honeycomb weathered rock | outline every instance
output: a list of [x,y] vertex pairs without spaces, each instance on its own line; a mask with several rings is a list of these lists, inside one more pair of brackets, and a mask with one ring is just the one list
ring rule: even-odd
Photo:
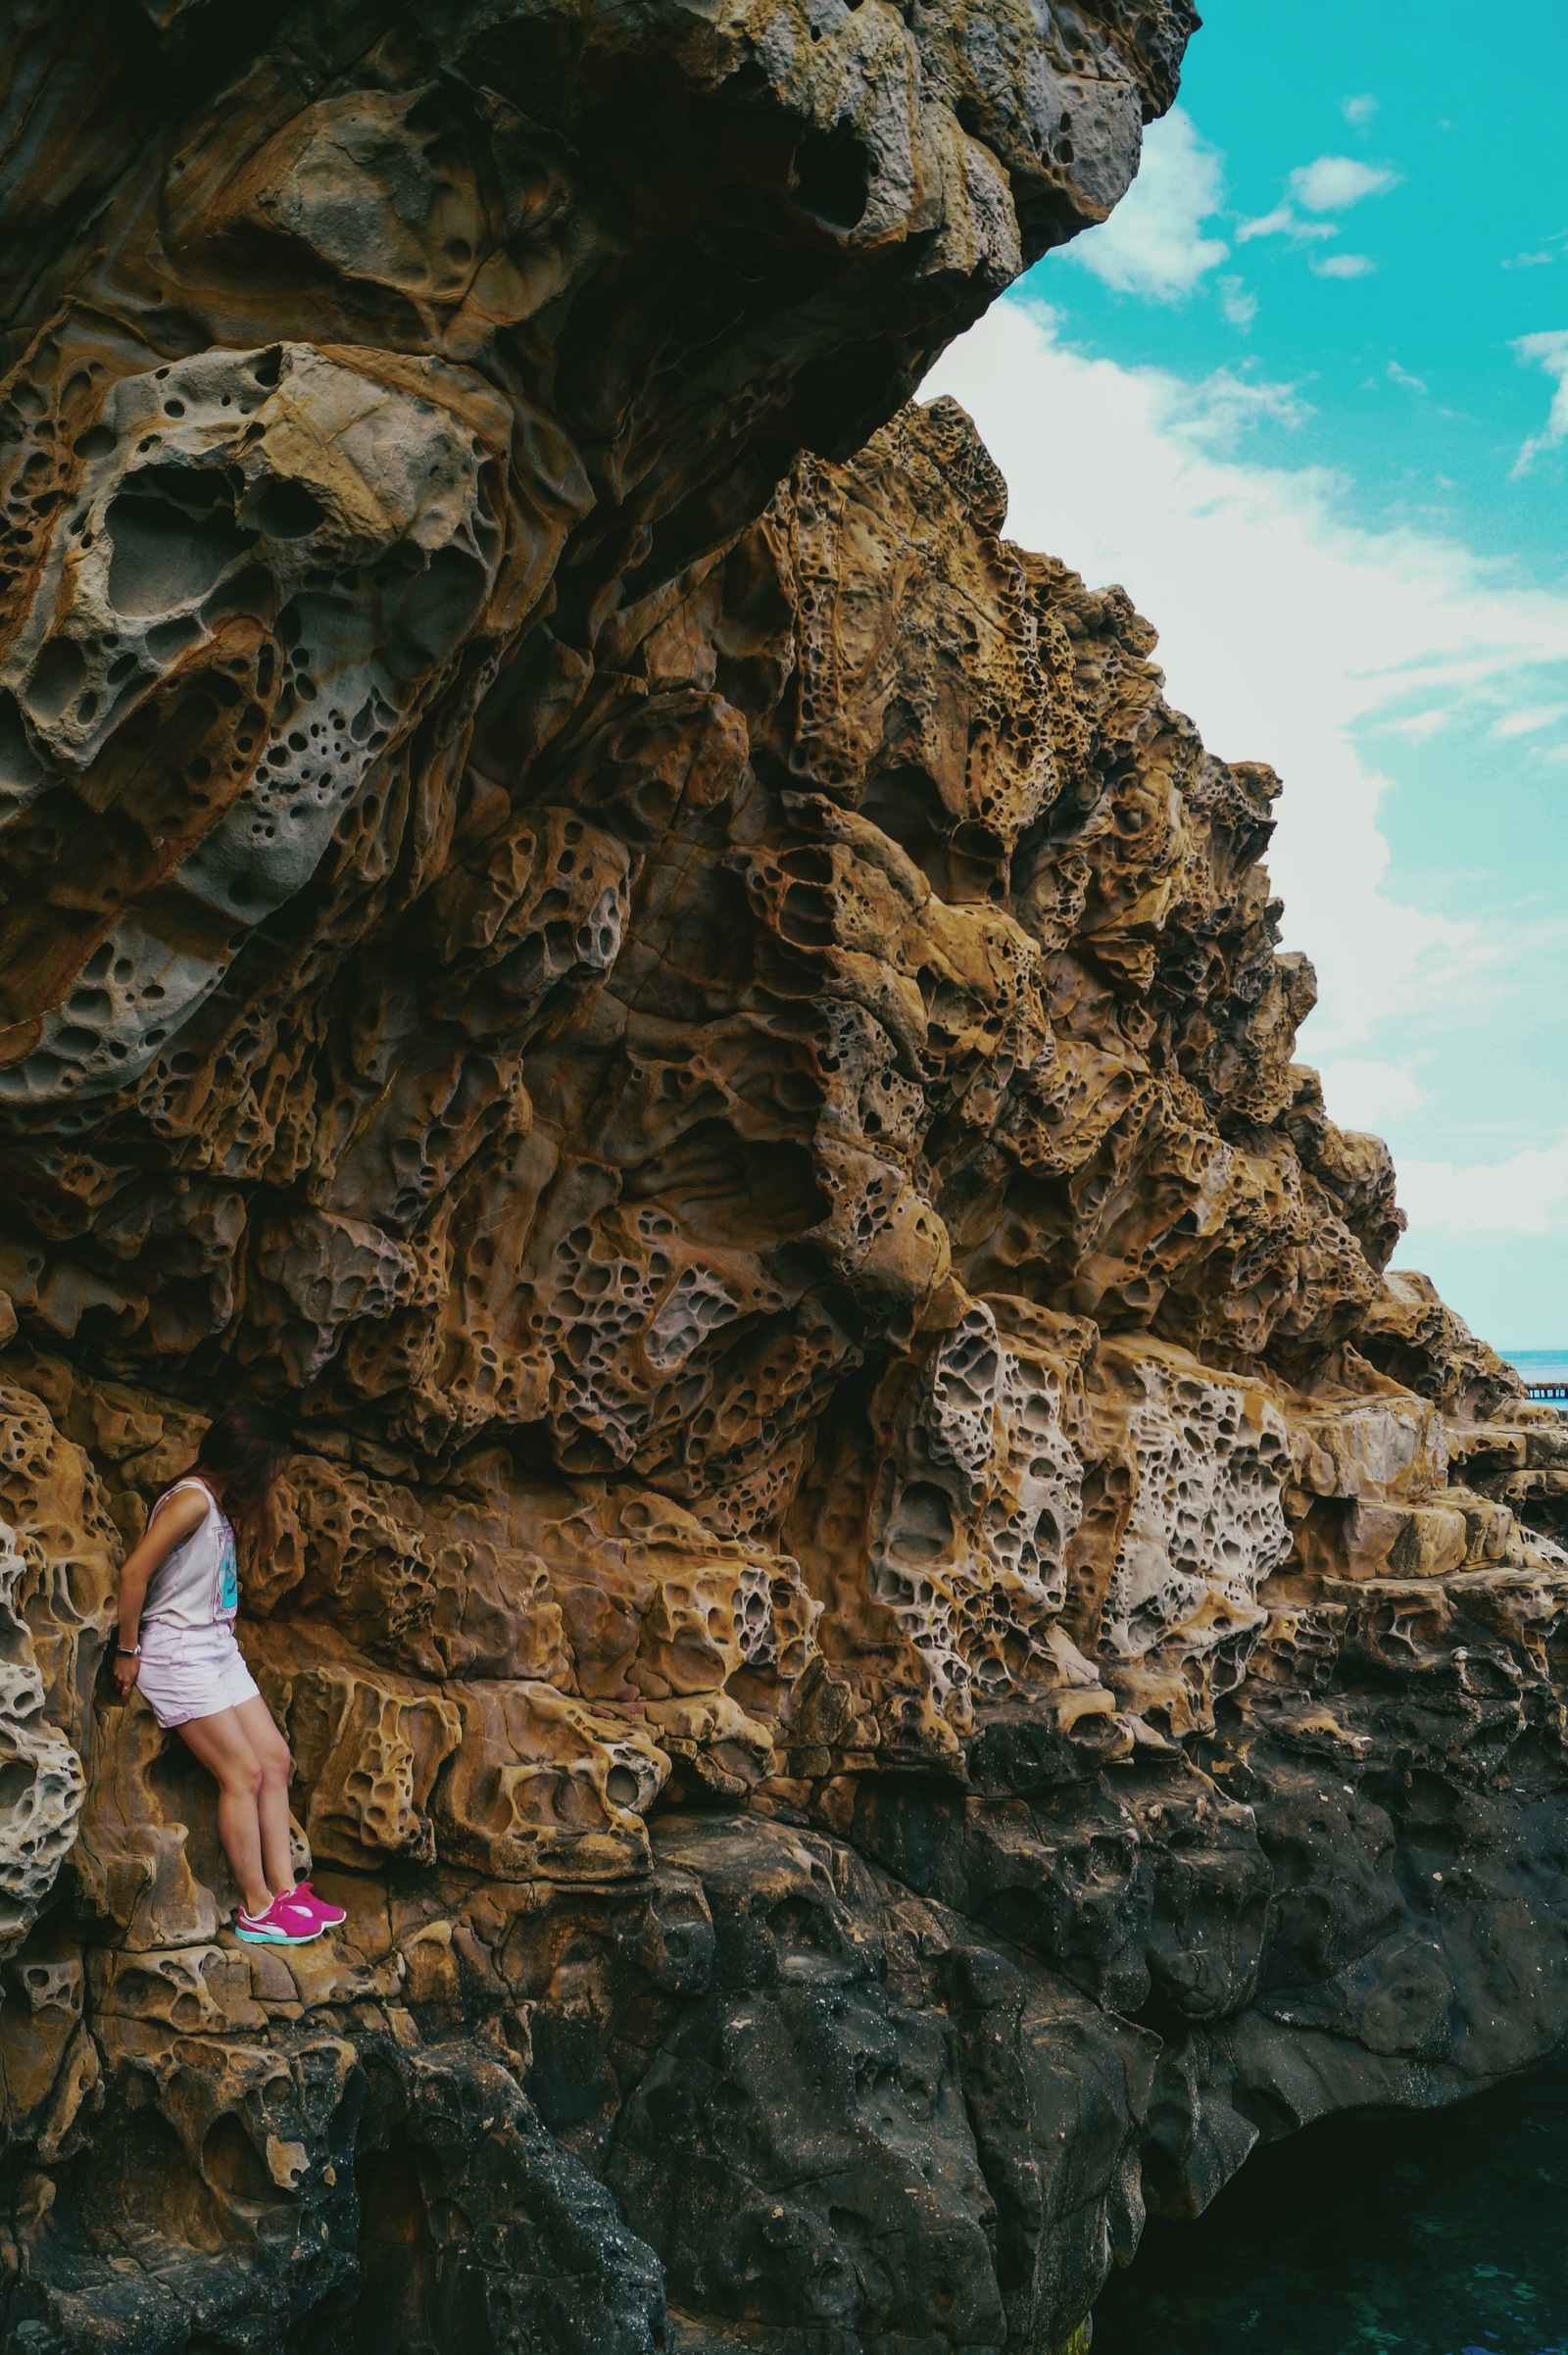
[[[0,1940],[4,2346],[40,2350],[490,2346],[555,2355],[928,2355],[1065,2345],[1152,2200],[1196,2213],[1265,2136],[1341,2106],[1450,2099],[1565,2035],[1568,1440],[1418,1276],[1385,1271],[1400,1226],[1384,1148],[1338,1131],[1293,1046],[1314,985],[1278,937],[1263,867],[1276,779],[1210,756],[1168,704],[1128,601],[1004,540],[1005,487],[956,407],[905,405],[929,357],[1020,269],[1117,200],[1194,23],[1184,0],[914,10],[805,0],[710,12],[368,0],[261,16],[97,0],[64,16],[26,0],[6,19],[0,603]],[[285,1954],[234,1945],[210,1784],[179,1744],[98,1690],[118,1555],[234,1388],[274,1399],[298,1438],[273,1543],[246,1564],[245,1646],[295,1753],[298,1844],[349,1915],[340,1936]]]

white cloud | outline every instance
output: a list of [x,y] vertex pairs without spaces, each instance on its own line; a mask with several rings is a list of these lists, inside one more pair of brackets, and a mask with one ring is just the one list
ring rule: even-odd
[[1402,368],[1396,360],[1391,358],[1388,364],[1387,373],[1391,381],[1424,396],[1428,394],[1429,388],[1425,381]]
[[1323,1064],[1320,1071],[1327,1110],[1341,1128],[1382,1134],[1393,1117],[1417,1110],[1423,1100],[1422,1090],[1409,1069],[1384,1061],[1351,1057],[1336,1057]]
[[1240,223],[1235,231],[1237,243],[1245,243],[1256,238],[1280,234],[1287,235],[1296,243],[1334,238],[1339,232],[1337,224],[1303,221],[1288,203],[1282,203],[1266,215]]
[[1365,94],[1344,98],[1341,104],[1341,112],[1344,118],[1353,128],[1364,128],[1369,124],[1379,110],[1380,101],[1373,95]]
[[1172,303],[1192,294],[1206,274],[1228,259],[1229,248],[1222,240],[1203,234],[1203,223],[1219,211],[1224,197],[1223,157],[1205,142],[1185,111],[1178,107],[1146,132],[1140,173],[1108,221],[1073,241],[1066,254],[1117,291]]
[[1551,234],[1541,249],[1523,252],[1502,261],[1501,267],[1508,270],[1546,267],[1562,257],[1564,247],[1568,244],[1568,228]]
[[1308,265],[1314,273],[1323,277],[1342,280],[1357,279],[1374,273],[1378,266],[1372,259],[1362,254],[1338,253],[1321,259],[1313,258]]
[[1540,365],[1557,383],[1545,426],[1541,434],[1528,439],[1520,450],[1513,471],[1516,477],[1528,471],[1538,456],[1568,439],[1568,329],[1535,333],[1515,340],[1511,347],[1522,362]]
[[1378,723],[1378,733],[1397,736],[1413,743],[1426,742],[1451,724],[1453,714],[1449,710],[1434,708]]
[[1193,437],[1214,446],[1230,447],[1247,427],[1268,420],[1297,431],[1314,413],[1310,405],[1299,398],[1294,384],[1277,382],[1221,368],[1188,389],[1172,415]]
[[1551,1148],[1523,1150],[1500,1163],[1464,1165],[1400,1158],[1397,1197],[1414,1224],[1466,1236],[1502,1232],[1544,1234],[1562,1227],[1568,1208],[1568,1141],[1567,1137]]
[[1073,351],[1044,305],[1005,300],[948,351],[925,388],[953,394],[969,410],[1011,485],[1010,532],[1027,545],[1062,555],[1096,584],[1117,579],[1160,627],[1171,695],[1221,757],[1271,760],[1287,781],[1271,864],[1287,904],[1287,943],[1306,949],[1319,967],[1323,996],[1304,1050],[1310,1057],[1349,1055],[1388,1020],[1468,1015],[1478,975],[1510,948],[1502,936],[1396,899],[1387,885],[1390,853],[1376,820],[1384,783],[1366,750],[1366,731],[1380,723],[1414,727],[1432,706],[1467,696],[1541,706],[1568,667],[1568,597],[1522,588],[1452,541],[1411,529],[1374,533],[1346,520],[1344,488],[1324,469],[1265,466],[1214,449],[1214,395],[1153,368],[1128,369]]
[[1250,329],[1257,315],[1259,301],[1239,276],[1227,275],[1218,281],[1223,313],[1230,323],[1244,330]]
[[[1398,175],[1390,168],[1365,164],[1357,159],[1325,155],[1290,172],[1287,198],[1263,216],[1240,222],[1235,232],[1238,243],[1282,234],[1298,245],[1335,237],[1339,223],[1301,219],[1297,204],[1315,214],[1343,212],[1372,196],[1384,194],[1398,183]],[[1320,274],[1335,276],[1364,275],[1373,266],[1363,257],[1354,257],[1356,269],[1314,264]]]
[[1345,211],[1370,197],[1386,193],[1397,184],[1398,175],[1389,168],[1372,166],[1350,157],[1323,156],[1292,172],[1289,184],[1296,199],[1313,213]]
[[1526,706],[1509,712],[1494,724],[1491,733],[1500,739],[1510,739],[1537,732],[1552,726],[1568,715],[1568,704],[1558,703],[1544,706]]

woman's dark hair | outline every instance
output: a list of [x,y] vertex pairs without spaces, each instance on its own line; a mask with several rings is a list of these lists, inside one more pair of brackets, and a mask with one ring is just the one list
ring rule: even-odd
[[255,1524],[264,1520],[271,1491],[293,1452],[284,1425],[270,1410],[251,1399],[238,1399],[221,1409],[209,1426],[199,1446],[194,1469],[210,1479],[227,1515],[237,1522]]

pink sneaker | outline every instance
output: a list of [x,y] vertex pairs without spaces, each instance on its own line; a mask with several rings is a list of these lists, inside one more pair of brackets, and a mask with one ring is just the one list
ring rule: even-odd
[[308,1880],[297,1884],[287,1897],[287,1902],[304,1908],[309,1911],[322,1928],[336,1927],[347,1919],[345,1910],[318,1896]]
[[245,1942],[290,1945],[307,1943],[320,1935],[324,1926],[304,1905],[295,1905],[289,1894],[275,1896],[265,1913],[254,1917],[240,1908],[233,1919],[236,1938]]

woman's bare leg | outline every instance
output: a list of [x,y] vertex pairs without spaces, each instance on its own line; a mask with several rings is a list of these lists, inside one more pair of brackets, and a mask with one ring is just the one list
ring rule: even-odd
[[261,1765],[263,1777],[258,1805],[263,1866],[270,1888],[276,1894],[293,1887],[294,1875],[289,1827],[289,1787],[292,1770],[291,1752],[265,1700],[257,1695],[236,1706],[234,1713],[249,1740]]
[[[264,1768],[238,1709],[232,1707],[179,1724],[176,1731],[199,1761],[210,1771],[219,1785],[218,1823],[220,1837],[247,1913],[254,1917],[267,1912],[274,1892],[265,1872],[259,1804],[264,1783]],[[288,1888],[291,1879],[286,1871],[277,1889]]]

